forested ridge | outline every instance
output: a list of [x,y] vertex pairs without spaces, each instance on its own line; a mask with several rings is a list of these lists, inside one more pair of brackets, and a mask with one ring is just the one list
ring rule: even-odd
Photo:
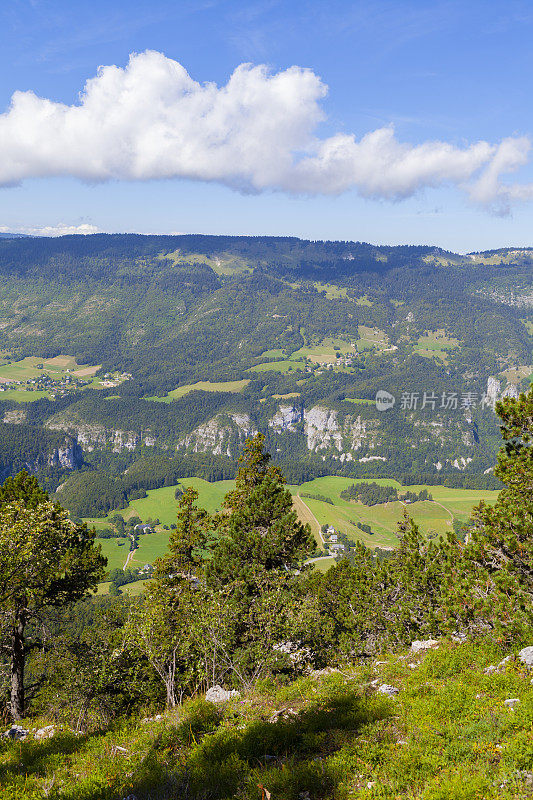
[[[297,482],[329,473],[358,478],[397,477],[404,483],[499,487],[490,470],[498,447],[497,421],[492,409],[480,405],[491,375],[504,387],[527,388],[532,357],[532,309],[512,303],[531,286],[532,251],[527,249],[461,256],[428,246],[381,247],[359,242],[311,242],[289,237],[157,236],[97,234],[54,238],[1,238],[0,246],[0,344],[4,364],[15,365],[28,356],[48,359],[63,355],[75,357],[78,364],[102,365],[97,376],[124,374],[129,378],[37,399],[30,391],[10,392],[10,384],[2,384],[0,460],[7,475],[28,464],[52,490],[68,478],[68,469],[47,464],[59,435],[79,438],[87,487],[98,485],[89,473],[103,471],[120,508],[130,488],[121,473],[152,453],[159,458],[158,478],[146,473],[140,490],[188,476],[192,462],[211,480],[232,470],[244,437],[253,430],[263,432],[290,480]],[[439,398],[450,392],[476,395],[478,405],[452,415],[421,407],[424,392]],[[325,409],[345,437],[339,446],[315,439],[306,415],[315,408]],[[383,388],[397,398],[393,413],[377,414],[373,400]],[[272,421],[286,403],[294,404],[293,421],[287,428]],[[418,408],[402,408],[400,397],[419,394]],[[13,454],[28,448],[28,458],[23,462]],[[362,429],[361,439],[349,432]]]

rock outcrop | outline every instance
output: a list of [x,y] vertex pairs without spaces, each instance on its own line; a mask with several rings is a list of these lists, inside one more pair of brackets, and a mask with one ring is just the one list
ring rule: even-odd
[[207,422],[197,427],[189,434],[181,438],[176,447],[178,451],[182,450],[195,453],[202,452],[211,452],[215,455],[224,455],[233,458],[237,456],[246,438],[256,435],[257,431],[248,414],[233,412],[224,414],[219,414]]

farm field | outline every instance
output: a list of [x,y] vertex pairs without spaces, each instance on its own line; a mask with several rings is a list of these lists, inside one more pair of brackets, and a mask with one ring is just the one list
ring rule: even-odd
[[[445,534],[450,531],[453,519],[467,520],[473,507],[483,499],[488,503],[494,503],[498,491],[456,489],[440,486],[415,486],[403,487],[395,479],[366,479],[369,481],[415,492],[428,489],[434,500],[408,504],[398,501],[368,507],[356,501],[343,500],[339,493],[358,480],[333,476],[327,476],[296,486],[288,486],[294,498],[294,506],[302,522],[309,523],[317,543],[321,543],[319,528],[325,524],[332,525],[352,541],[360,540],[370,547],[390,548],[397,545],[396,527],[406,507],[424,534]],[[147,498],[132,501],[128,507],[120,512],[125,517],[138,516],[144,521],[149,518],[159,518],[162,525],[175,523],[177,504],[174,494],[176,486],[149,490]],[[154,533],[140,536],[138,548],[129,559],[128,566],[139,568],[165,554],[170,532],[159,526]],[[199,493],[199,505],[212,513],[220,509],[223,498],[234,486],[234,481],[208,482],[199,478],[186,478],[179,482],[182,486],[195,488]],[[129,553],[129,539],[99,539],[103,553],[108,559],[108,569],[123,568]],[[331,499],[334,505],[308,497],[300,497],[301,493],[322,495]],[[110,526],[108,520],[86,521],[98,528]],[[369,525],[374,532],[370,535],[357,528],[357,522]],[[325,560],[316,563],[316,568],[323,570],[330,564]]]
[[297,362],[290,360],[281,360],[283,361],[272,362],[268,362],[256,365],[250,368],[250,372],[259,372],[272,371],[284,373],[291,371],[301,371],[305,368],[303,362]]
[[357,349],[361,351],[375,347],[381,350],[383,350],[389,347],[389,340],[386,334],[382,330],[362,325],[358,325],[359,339],[357,342]]
[[[498,491],[453,489],[440,486],[415,486],[403,487],[394,479],[368,479],[369,482],[393,486],[398,489],[404,488],[414,492],[419,492],[425,488],[433,495],[433,502],[419,502],[407,505],[399,501],[369,507],[357,502],[340,499],[340,492],[357,481],[347,478],[329,476],[316,479],[298,487],[290,486],[292,494],[308,493],[326,496],[332,500],[334,505],[310,498],[300,498],[321,526],[329,523],[353,540],[359,540],[371,547],[394,547],[397,543],[396,526],[406,507],[424,534],[432,533],[443,534],[451,530],[451,524],[454,517],[464,522],[469,516],[472,508],[483,499],[492,504],[497,497]],[[357,522],[369,525],[374,533],[370,536],[357,528]]]
[[345,397],[344,400],[346,402],[350,402],[356,404],[362,404],[373,405],[375,404],[375,400],[356,398],[351,398]]
[[170,403],[174,400],[178,399],[193,391],[222,392],[238,393],[244,389],[249,384],[250,380],[244,379],[238,381],[216,382],[204,381],[189,385],[179,387],[171,391],[164,396],[161,397],[155,396],[148,397],[144,399],[159,402]]
[[[306,358],[313,362],[318,364],[331,363],[335,363],[337,359],[337,351],[344,355],[348,353],[354,353],[355,350],[348,341],[331,338],[326,338],[320,344],[305,346],[292,353],[290,359]],[[340,348],[335,351],[335,347]]]
[[336,285],[317,281],[313,283],[318,292],[325,292],[327,299],[348,299],[347,288],[338,286]]
[[414,347],[414,352],[421,356],[432,358],[437,357],[447,364],[447,351],[455,348],[459,346],[459,341],[454,338],[446,336],[444,329],[443,330],[429,331],[427,335],[419,337],[417,344]]

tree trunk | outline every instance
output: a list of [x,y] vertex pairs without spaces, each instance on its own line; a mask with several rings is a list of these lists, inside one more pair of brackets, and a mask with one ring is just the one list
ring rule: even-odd
[[23,612],[19,612],[15,621],[12,632],[12,649],[11,672],[11,713],[14,720],[19,720],[23,718],[25,709],[24,684],[25,649],[24,644],[25,616]]

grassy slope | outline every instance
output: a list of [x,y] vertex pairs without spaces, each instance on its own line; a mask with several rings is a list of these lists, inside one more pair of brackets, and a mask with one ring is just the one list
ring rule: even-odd
[[[396,525],[406,508],[425,534],[434,531],[439,534],[444,534],[451,529],[451,522],[454,517],[464,521],[468,518],[472,508],[483,498],[489,503],[493,503],[497,497],[498,491],[453,489],[439,486],[412,486],[404,488],[418,492],[427,487],[435,502],[421,502],[407,505],[397,502],[377,505],[369,507],[353,501],[346,501],[340,498],[340,492],[355,482],[353,479],[330,476],[313,480],[298,487],[290,487],[295,495],[301,492],[326,496],[333,500],[334,505],[309,498],[303,498],[306,504],[320,524],[331,524],[352,539],[359,539],[370,547],[383,546],[394,546],[397,542]],[[402,485],[392,479],[368,479],[381,485],[390,485],[400,489]],[[367,535],[356,527],[357,522],[370,525],[374,535]]]
[[179,387],[171,391],[162,397],[154,396],[145,399],[159,402],[170,403],[174,400],[182,397],[192,391],[223,392],[227,392],[236,393],[240,392],[249,384],[250,380],[245,379],[235,381],[219,382],[203,381],[192,384]]
[[[513,659],[501,674],[486,676],[483,671],[489,663],[498,663],[505,654],[495,643],[457,644],[442,642],[438,649],[424,654],[386,654],[363,665],[347,666],[325,677],[304,677],[289,685],[265,684],[248,697],[218,710],[198,700],[163,715],[161,720],[138,725],[134,719],[107,731],[78,735],[64,728],[51,739],[36,742],[31,736],[21,744],[3,740],[0,746],[0,768],[5,800],[29,800],[49,796],[57,800],[113,800],[132,794],[139,800],[168,800],[175,797],[217,800],[259,800],[263,786],[274,800],[351,800],[487,800],[531,797],[531,787],[527,787],[533,756],[533,689],[527,669]],[[400,693],[389,699],[378,693],[370,681],[396,686]],[[504,704],[508,698],[520,699],[513,710]],[[273,712],[285,709],[274,722],[270,722]],[[40,719],[27,727],[36,727],[48,721]]]

